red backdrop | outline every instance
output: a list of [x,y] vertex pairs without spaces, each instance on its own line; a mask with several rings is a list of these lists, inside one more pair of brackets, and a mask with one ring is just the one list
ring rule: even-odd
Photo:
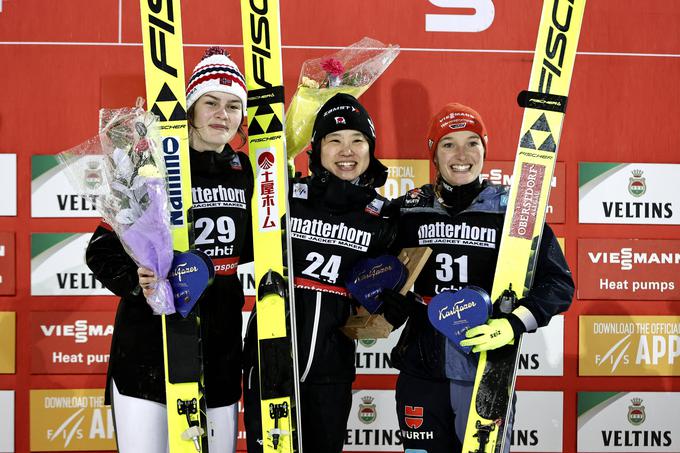
[[[0,310],[17,312],[16,374],[0,375],[0,390],[15,390],[15,452],[29,451],[29,390],[43,388],[102,388],[104,375],[31,375],[31,313],[43,311],[115,311],[116,299],[109,297],[30,297],[30,232],[93,231],[96,219],[41,219],[30,217],[31,155],[56,153],[79,143],[96,133],[98,108],[131,105],[144,90],[138,2],[130,0],[64,0],[47,2],[38,0],[6,0],[1,2],[0,23],[0,152],[17,154],[17,216],[0,218],[0,231],[16,232],[16,296],[0,296]],[[537,0],[497,1],[491,26],[480,32],[426,32],[425,14],[472,14],[475,10],[437,7],[429,0],[316,2],[293,0],[281,5],[284,76],[288,101],[295,88],[301,63],[368,36],[403,47],[400,55],[384,75],[361,99],[377,124],[379,157],[395,159],[427,159],[424,137],[429,116],[444,103],[456,100],[481,111],[490,132],[489,158],[499,162],[513,160],[522,116],[515,103],[516,93],[527,86],[541,3]],[[680,2],[673,0],[591,0],[587,6],[558,159],[565,164],[566,219],[553,227],[558,236],[566,238],[566,255],[576,275],[577,238],[680,238],[678,226],[578,225],[578,161],[679,163],[680,152],[679,116],[680,92]],[[584,314],[618,314],[665,315],[678,313],[678,301],[614,304],[605,300],[576,300],[565,318],[564,377],[520,377],[518,389],[564,391],[564,451],[576,452],[576,395],[577,391],[680,390],[679,377],[629,378],[578,377],[578,316]],[[198,2],[185,1],[182,9],[187,73],[209,44],[226,46],[242,68],[240,13],[238,2],[205,0]],[[393,376],[359,376],[354,388],[390,389],[396,381]]]

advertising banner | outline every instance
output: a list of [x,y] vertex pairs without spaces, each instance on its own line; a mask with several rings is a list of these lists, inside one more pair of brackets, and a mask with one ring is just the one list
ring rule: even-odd
[[680,200],[677,195],[677,183],[680,178],[680,164],[624,163],[599,163],[579,162],[579,223],[630,224],[671,224],[675,225],[680,224]]
[[115,312],[70,312],[34,312],[30,314],[30,332],[33,349],[31,356],[31,374],[105,374],[108,364],[111,338]]
[[16,216],[17,212],[17,169],[16,154],[0,154],[0,191],[3,195],[1,204],[0,205],[0,216]]
[[104,389],[74,389],[60,390],[30,390],[30,451],[108,451],[115,450],[114,426],[110,406],[104,406]]
[[[72,217],[100,217],[94,205],[92,200],[81,197],[78,192],[70,183],[58,162],[56,156],[50,155],[32,155],[31,160],[31,217],[47,217],[53,218]],[[102,183],[103,175],[103,170],[101,158],[93,156],[89,156],[82,158],[88,160],[87,170],[81,175],[74,175],[81,178],[83,182],[89,186],[96,187]]]
[[0,312],[0,374],[11,374],[15,373],[15,363],[16,327],[16,316],[15,312]]
[[511,452],[563,452],[562,442],[563,432],[563,393],[555,391],[517,391],[516,411],[511,440]]
[[14,446],[14,391],[8,391],[2,390],[0,393],[0,453],[12,453],[15,451]]
[[680,420],[677,416],[677,409],[680,404],[680,393],[648,392],[578,392],[578,411],[577,452],[678,452],[680,439]]
[[347,426],[344,451],[369,451],[373,452],[388,451],[403,451],[395,408],[395,393],[391,390],[353,390],[352,405]]
[[598,239],[578,239],[578,281],[577,290],[579,299],[657,300],[680,300],[680,240],[670,240],[616,239],[598,238]]
[[563,376],[564,349],[564,316],[559,315],[552,318],[548,325],[538,329],[534,332],[523,335],[519,358],[518,376]]
[[645,316],[637,315],[605,316],[579,316],[579,376],[680,376],[680,316]]
[[417,187],[430,183],[430,161],[425,159],[381,159],[381,162],[388,167],[388,177],[384,186],[377,190],[380,194],[389,199],[394,199],[403,195],[408,191]]
[[76,295],[80,296],[107,295],[112,295],[94,276],[85,263],[85,252],[92,233],[31,233],[31,295],[35,296],[58,295]]

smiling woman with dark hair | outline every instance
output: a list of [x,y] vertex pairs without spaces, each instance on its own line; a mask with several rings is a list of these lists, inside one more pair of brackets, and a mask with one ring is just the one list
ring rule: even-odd
[[[293,249],[298,358],[300,377],[302,432],[303,450],[309,452],[340,453],[343,448],[346,427],[352,399],[351,388],[355,375],[355,343],[340,330],[355,309],[344,282],[355,263],[367,255],[380,255],[386,252],[394,231],[387,213],[389,202],[377,194],[376,189],[384,184],[388,170],[375,156],[375,128],[366,110],[354,97],[339,93],[324,104],[317,115],[313,130],[310,164],[311,176],[292,180],[289,193],[290,219],[289,231]],[[249,453],[262,452],[255,312],[253,312],[246,337],[244,379],[245,418]]]

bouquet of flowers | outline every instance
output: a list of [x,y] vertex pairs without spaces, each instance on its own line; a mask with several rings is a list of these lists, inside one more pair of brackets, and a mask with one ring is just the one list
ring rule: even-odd
[[[100,109],[100,133],[83,143],[57,155],[71,185],[83,196],[91,199],[105,222],[109,224],[117,235],[126,251],[137,265],[150,269],[158,276],[167,277],[173,260],[173,248],[169,220],[169,209],[163,157],[159,144],[157,117],[141,108],[143,101],[138,102],[136,108]],[[146,300],[156,314],[170,314],[175,312],[172,288],[167,279],[159,279],[155,292]]]
[[285,124],[286,146],[290,161],[305,148],[311,139],[313,125],[316,115],[324,103],[337,93],[347,93],[357,98],[367,90],[389,66],[399,53],[399,46],[395,45],[386,46],[379,41],[369,38],[365,38],[330,56],[309,60],[303,63],[297,88],[286,114]]

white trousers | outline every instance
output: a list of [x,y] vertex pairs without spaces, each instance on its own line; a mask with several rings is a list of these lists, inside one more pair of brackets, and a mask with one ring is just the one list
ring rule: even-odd
[[[116,437],[119,453],[165,453],[169,451],[168,442],[166,408],[164,404],[120,394],[114,382],[112,381],[112,404],[116,430]],[[208,427],[206,431],[208,435],[208,445],[210,453],[235,453],[238,430],[237,421],[237,410],[238,402],[234,404],[215,408],[208,408],[207,413]]]

